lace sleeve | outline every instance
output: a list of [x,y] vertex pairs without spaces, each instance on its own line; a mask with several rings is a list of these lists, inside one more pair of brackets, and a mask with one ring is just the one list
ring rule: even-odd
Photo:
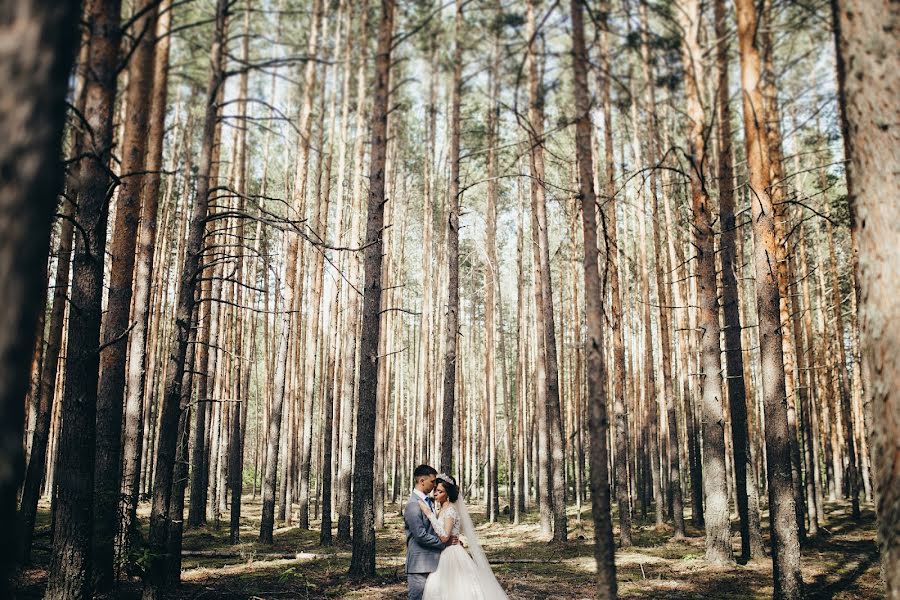
[[429,512],[426,516],[430,522],[436,534],[440,537],[445,537],[448,535],[442,524],[441,520],[433,514]]
[[447,507],[446,514],[444,517],[445,529],[447,529],[449,534],[453,536],[458,536],[460,532],[460,517],[455,507],[452,504]]

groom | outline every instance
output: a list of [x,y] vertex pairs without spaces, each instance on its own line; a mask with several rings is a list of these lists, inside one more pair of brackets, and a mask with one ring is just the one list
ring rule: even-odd
[[437,569],[441,553],[445,547],[434,531],[428,519],[423,513],[419,504],[420,500],[426,502],[434,513],[434,502],[430,495],[435,486],[437,471],[429,465],[420,465],[413,471],[415,486],[403,512],[407,545],[406,566],[409,600],[421,600],[428,575]]

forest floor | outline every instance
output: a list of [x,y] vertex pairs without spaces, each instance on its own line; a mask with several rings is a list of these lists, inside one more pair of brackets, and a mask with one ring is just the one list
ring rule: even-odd
[[[243,507],[242,536],[248,542],[229,546],[227,521],[218,529],[212,526],[185,531],[182,585],[176,599],[373,599],[402,600],[406,598],[403,522],[397,505],[386,506],[386,527],[377,532],[377,578],[367,582],[353,582],[347,576],[351,550],[348,546],[320,547],[317,520],[309,532],[295,528],[277,528],[273,546],[258,545],[259,501],[246,496]],[[634,547],[616,551],[617,579],[621,598],[731,599],[772,597],[772,567],[770,558],[726,567],[711,566],[704,561],[704,531],[688,525],[687,540],[671,542],[671,528],[657,530],[652,523],[635,522]],[[542,541],[535,514],[529,514],[522,524],[512,525],[503,514],[499,523],[484,523],[484,514],[471,507],[482,545],[511,600],[591,598],[595,568],[589,507],[582,510],[580,522],[574,508],[570,510],[569,541],[563,544]],[[802,566],[807,598],[875,599],[882,596],[872,506],[865,506],[861,522],[850,521],[849,507],[839,503],[827,504],[828,522],[817,537],[803,547]],[[40,599],[46,582],[49,559],[49,515],[44,505],[39,518],[34,566],[21,572],[17,598]],[[122,582],[116,598],[139,598],[139,581]],[[740,547],[739,536],[732,537],[737,552]]]

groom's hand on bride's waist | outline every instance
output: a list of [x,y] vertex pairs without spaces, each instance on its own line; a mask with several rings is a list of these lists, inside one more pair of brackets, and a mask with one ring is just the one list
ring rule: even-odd
[[457,536],[451,536],[449,542],[448,540],[448,545],[458,545],[460,544],[459,537]]

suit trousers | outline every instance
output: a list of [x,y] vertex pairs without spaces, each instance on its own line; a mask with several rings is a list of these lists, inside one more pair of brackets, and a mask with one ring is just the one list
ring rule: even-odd
[[427,578],[430,573],[407,573],[408,593],[408,600],[420,600],[422,599]]

